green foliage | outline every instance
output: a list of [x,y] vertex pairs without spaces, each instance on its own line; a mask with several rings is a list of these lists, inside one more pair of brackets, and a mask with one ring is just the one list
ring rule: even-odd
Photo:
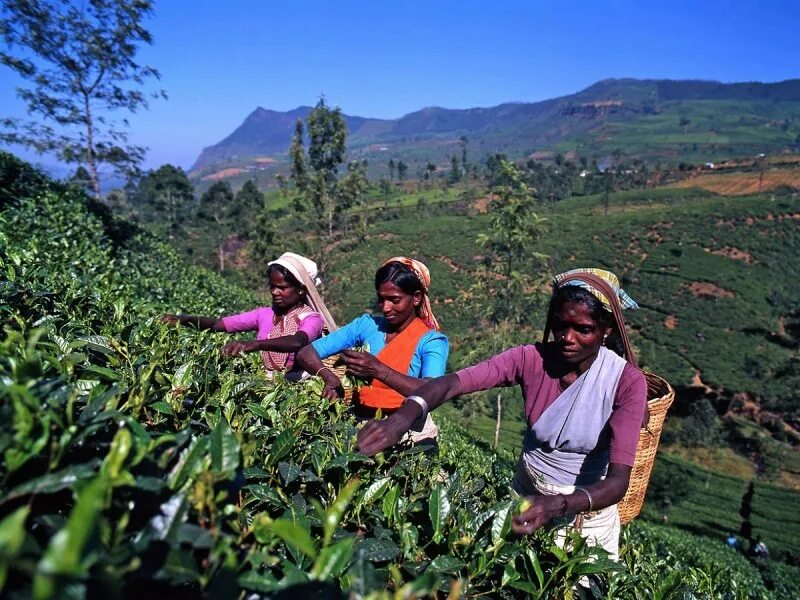
[[329,109],[322,97],[307,118],[308,148],[304,152],[302,122],[298,120],[290,151],[292,162],[291,177],[297,191],[295,202],[296,209],[308,213],[307,223],[330,239],[343,209],[342,203],[343,197],[338,188],[337,172],[345,157],[347,136],[347,128],[340,108]]
[[477,243],[490,253],[484,259],[484,268],[479,274],[480,293],[491,300],[488,315],[492,322],[518,323],[527,321],[537,298],[532,292],[539,280],[533,275],[546,257],[537,251],[538,243],[544,231],[545,221],[533,211],[534,205],[531,191],[522,179],[522,175],[512,163],[501,161],[496,178],[497,184],[492,189],[493,197],[490,204],[491,216],[487,232],[477,235]]
[[2,4],[0,32],[7,46],[0,54],[0,61],[30,83],[30,87],[18,89],[18,95],[26,103],[28,113],[38,119],[27,123],[5,118],[3,125],[11,128],[0,136],[7,143],[27,145],[41,152],[54,152],[62,161],[88,165],[94,195],[100,196],[98,165],[107,164],[122,172],[135,171],[143,156],[144,148],[127,144],[126,123],[115,123],[111,117],[115,111],[124,110],[132,112],[148,106],[148,97],[140,90],[146,80],[160,77],[156,69],[138,64],[135,59],[140,44],[151,44],[152,38],[141,22],[153,12],[150,0],[134,2],[94,0],[81,7],[50,0],[39,0],[35,2],[10,0]]
[[224,250],[223,245],[230,234],[233,223],[233,218],[240,213],[240,208],[235,201],[235,197],[227,181],[217,181],[200,197],[196,220],[212,230],[216,242],[219,261],[219,272],[224,271]]
[[[366,598],[429,596],[447,591],[468,596],[563,598],[570,594],[580,577],[591,575],[594,597],[638,598],[690,593],[698,597],[762,598],[769,594],[796,590],[791,569],[765,569],[764,578],[737,555],[688,535],[640,524],[628,529],[623,547],[624,566],[617,572],[576,536],[566,551],[553,544],[552,532],[542,531],[527,539],[512,538],[508,530],[514,500],[508,498],[513,457],[485,451],[467,432],[443,418],[440,457],[411,452],[387,454],[382,462],[363,457],[354,450],[355,422],[342,405],[322,398],[318,379],[299,385],[266,380],[255,356],[222,361],[214,334],[161,325],[156,317],[166,310],[211,314],[252,306],[254,299],[206,271],[186,267],[165,245],[135,228],[127,238],[109,237],[113,224],[88,211],[85,196],[75,190],[44,185],[29,198],[15,198],[0,215],[0,312],[4,329],[0,345],[0,584],[7,594],[44,597],[85,596],[270,594],[317,580]],[[787,525],[766,509],[780,505],[776,488],[755,486],[753,515]]]
[[[592,551],[579,544],[568,554],[554,547],[547,533],[525,540],[513,539],[508,530],[508,469],[499,470],[493,457],[477,454],[465,435],[454,430],[443,442],[440,458],[412,452],[390,454],[379,464],[355,452],[355,422],[342,405],[323,399],[318,379],[299,385],[266,380],[257,361],[243,358],[222,362],[214,334],[163,325],[156,318],[166,305],[206,313],[240,307],[229,286],[212,289],[220,280],[210,273],[183,268],[151,238],[139,233],[136,250],[149,249],[151,260],[134,260],[127,245],[106,238],[103,223],[86,211],[82,194],[57,194],[45,187],[34,200],[18,200],[4,211],[0,263],[4,334],[0,347],[0,446],[4,459],[0,474],[0,572],[7,590],[41,598],[62,597],[65,593],[131,595],[142,589],[153,595],[176,593],[234,595],[245,591],[267,593],[317,578],[366,594],[415,589],[419,595],[449,588],[455,578],[465,593],[513,596],[522,574],[538,569],[552,575],[543,591],[548,596],[571,588]],[[154,286],[165,286],[160,299]],[[204,288],[194,273],[208,280]]]
[[194,188],[183,170],[170,164],[165,164],[155,170],[148,171],[139,181],[135,194],[134,203],[137,208],[142,221],[151,224],[159,224],[164,223],[166,227],[166,234],[173,239],[180,231],[194,204]]

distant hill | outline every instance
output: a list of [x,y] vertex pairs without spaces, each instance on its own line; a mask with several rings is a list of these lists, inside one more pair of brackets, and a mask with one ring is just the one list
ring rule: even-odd
[[[534,103],[509,103],[487,108],[455,109],[428,107],[396,119],[384,120],[345,115],[350,133],[348,145],[352,156],[369,159],[373,172],[384,172],[389,158],[402,159],[411,166],[410,177],[428,160],[448,169],[451,154],[460,154],[459,139],[466,135],[470,160],[477,161],[492,152],[503,152],[514,158],[551,152],[573,153],[601,160],[619,149],[626,155],[655,160],[700,162],[760,153],[774,153],[800,145],[800,78],[776,83],[609,79],[599,82],[575,94]],[[311,107],[304,106],[284,113],[257,107],[229,137],[203,150],[192,168],[193,178],[215,178],[264,172],[267,177],[284,166],[295,120],[306,118]]]

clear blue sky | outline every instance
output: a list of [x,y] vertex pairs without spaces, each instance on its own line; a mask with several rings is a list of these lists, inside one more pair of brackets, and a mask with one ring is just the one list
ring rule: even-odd
[[[256,106],[281,110],[314,103],[321,94],[350,115],[392,118],[431,105],[458,108],[495,105],[506,101],[534,101],[572,93],[608,77],[777,81],[800,76],[800,1],[575,1],[571,2],[541,1],[355,1],[321,2],[245,0],[157,0],[155,15],[146,23],[155,38],[153,46],[142,49],[141,60],[159,69],[170,100],[154,102],[148,112],[131,116],[133,140],[150,147],[146,165],[152,167],[168,161],[188,169],[203,147],[215,143],[231,133]],[[21,116],[25,111],[13,93],[18,81],[8,70],[0,66],[0,116]]]

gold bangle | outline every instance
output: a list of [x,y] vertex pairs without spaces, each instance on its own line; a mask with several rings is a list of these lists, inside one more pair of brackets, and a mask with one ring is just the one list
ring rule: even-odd
[[317,371],[315,374],[315,376],[319,376],[320,372],[321,372],[326,369],[330,371],[330,368],[326,366],[324,366],[317,370]]

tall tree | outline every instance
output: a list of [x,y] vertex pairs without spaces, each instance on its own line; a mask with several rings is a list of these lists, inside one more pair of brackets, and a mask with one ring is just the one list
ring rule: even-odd
[[465,135],[460,136],[461,156],[462,175],[466,176],[468,169],[468,154],[467,156],[468,137]]
[[347,174],[342,177],[339,183],[338,189],[341,199],[341,206],[343,209],[351,207],[356,207],[358,211],[359,236],[364,240],[368,229],[368,212],[366,208],[364,195],[367,189],[369,182],[366,175],[367,167],[367,160],[357,160],[348,163]]
[[346,150],[347,128],[340,108],[329,109],[322,97],[309,115],[307,121],[308,146],[307,151],[303,151],[303,137],[302,122],[298,121],[290,150],[292,161],[291,179],[298,192],[295,203],[296,208],[313,216],[311,223],[318,231],[329,239],[333,237],[336,220],[341,211],[339,205],[341,198],[337,192],[338,178],[338,170],[344,160]]
[[248,215],[254,214],[262,208],[264,203],[264,195],[258,188],[255,180],[251,179],[246,181],[242,187],[235,195],[235,202],[238,210]]
[[454,153],[451,157],[451,167],[450,171],[448,175],[448,183],[452,184],[456,183],[460,180],[462,172],[459,163],[457,156]]
[[404,181],[407,175],[408,170],[408,166],[403,160],[398,161],[396,166],[397,170],[397,176],[399,181]]
[[395,170],[396,165],[394,159],[390,159],[388,163],[389,172],[390,178],[390,180],[394,180],[394,176]]
[[[148,95],[141,90],[147,80],[160,78],[158,71],[135,61],[140,44],[152,44],[152,38],[141,22],[152,13],[152,2],[148,0],[88,0],[79,4],[59,0],[4,0],[0,6],[0,33],[8,48],[0,51],[0,61],[29,83],[27,87],[17,89],[18,96],[24,101],[33,120],[4,119],[0,140],[8,143],[25,145],[38,151],[55,153],[63,162],[87,165],[95,195],[100,197],[99,166],[108,163],[115,171],[124,173],[137,169],[144,155],[144,148],[127,143],[127,120],[115,121],[112,116],[120,110],[134,112],[148,106]],[[153,94],[165,97],[164,91]]]
[[173,240],[179,232],[195,199],[193,186],[183,170],[170,164],[164,164],[156,170],[151,170],[140,179],[135,196],[135,203],[138,207],[140,216],[143,221],[157,224],[165,223],[167,236]]
[[304,147],[304,127],[302,119],[297,119],[295,125],[295,129],[289,151],[291,163],[290,174],[290,179],[298,191],[305,192],[308,186],[308,171]]
[[198,209],[197,217],[200,222],[210,226],[217,245],[219,266],[219,271],[223,272],[225,267],[224,258],[224,244],[230,232],[231,220],[238,214],[234,195],[229,184],[225,181],[217,181],[201,197]]
[[[538,272],[546,257],[536,251],[537,244],[545,229],[546,221],[534,212],[533,190],[524,182],[523,175],[515,165],[503,159],[498,159],[496,178],[501,182],[491,189],[493,198],[489,205],[491,218],[487,232],[479,235],[476,241],[489,252],[479,272],[475,291],[477,295],[488,299],[487,314],[493,326],[494,332],[493,346],[506,342],[505,338],[514,330],[528,321],[538,300],[535,290],[541,286],[533,274]],[[498,393],[496,400],[495,448],[498,443],[502,411],[502,393]]]

